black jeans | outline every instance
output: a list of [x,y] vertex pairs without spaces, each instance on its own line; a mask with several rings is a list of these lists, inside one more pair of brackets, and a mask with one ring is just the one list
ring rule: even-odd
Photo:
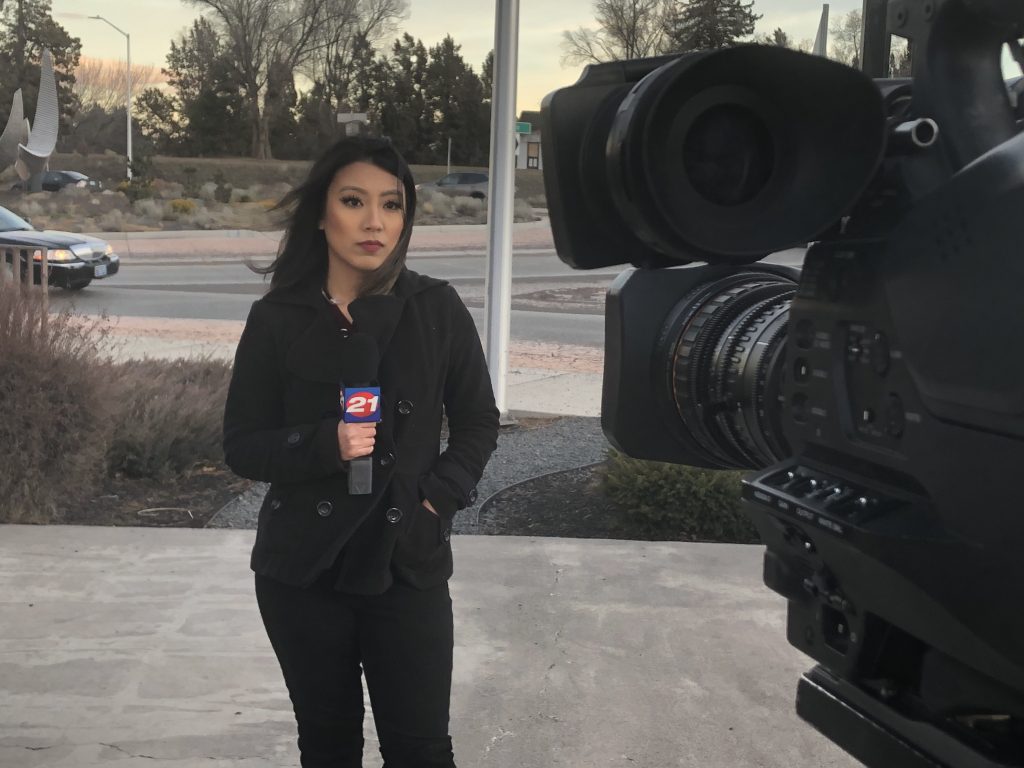
[[282,669],[298,724],[298,744],[303,768],[362,768],[364,710],[360,666],[365,676],[385,768],[455,768],[448,729],[453,650],[453,611],[447,583],[424,591],[397,583],[380,595],[351,595],[335,591],[324,578],[309,588],[294,587],[256,575],[256,596],[266,630]]

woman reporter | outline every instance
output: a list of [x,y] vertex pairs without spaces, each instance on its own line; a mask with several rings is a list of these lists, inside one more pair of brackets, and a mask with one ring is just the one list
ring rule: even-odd
[[[417,202],[413,180],[405,162],[386,139],[345,138],[314,163],[305,182],[281,202],[292,210],[280,256],[264,271],[272,275],[271,290],[252,307],[237,350],[223,423],[226,463],[240,476],[271,483],[261,509],[251,561],[261,616],[283,672],[297,721],[302,767],[361,766],[363,714],[361,671],[365,676],[386,768],[455,766],[448,729],[454,625],[447,581],[452,574],[451,523],[455,512],[476,500],[475,487],[496,444],[498,414],[477,332],[467,309],[449,284],[412,272],[404,266]],[[340,420],[339,385],[379,385],[381,420],[378,424],[350,424]],[[349,494],[349,461],[372,456],[372,493]],[[364,381],[367,344],[379,362],[373,382]],[[439,450],[442,413],[448,418],[448,448]]]

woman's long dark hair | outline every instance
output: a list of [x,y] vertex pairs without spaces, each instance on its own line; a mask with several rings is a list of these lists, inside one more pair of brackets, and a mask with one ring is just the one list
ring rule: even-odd
[[309,284],[322,286],[326,278],[328,257],[325,233],[318,227],[323,218],[327,193],[332,181],[339,170],[355,162],[368,162],[392,174],[401,181],[404,191],[403,211],[404,223],[399,239],[388,259],[376,270],[369,274],[361,287],[360,295],[389,293],[404,266],[416,208],[416,193],[414,181],[408,165],[388,139],[357,137],[346,137],[334,144],[314,163],[303,183],[284,196],[273,210],[286,212],[286,227],[282,245],[275,260],[266,267],[249,266],[256,272],[271,275],[271,292]]

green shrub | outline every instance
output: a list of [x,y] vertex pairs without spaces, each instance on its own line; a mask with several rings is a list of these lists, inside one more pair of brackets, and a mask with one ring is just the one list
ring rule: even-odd
[[117,385],[118,405],[107,455],[107,471],[111,474],[162,479],[181,473],[200,463],[222,463],[222,416],[230,374],[230,364],[209,358],[169,361],[147,359],[129,361],[118,365],[113,375]]
[[740,509],[740,472],[714,471],[672,464],[635,460],[612,450],[602,480],[602,486],[605,493],[626,510],[648,536],[675,540],[750,543],[759,541],[756,529]]
[[170,202],[170,208],[173,213],[181,215],[190,214],[196,210],[196,205],[192,200],[186,199],[175,199]]
[[67,497],[89,492],[98,486],[110,433],[110,415],[116,401],[109,391],[109,366],[100,355],[107,331],[104,321],[85,321],[66,310],[49,316],[37,291],[24,292],[13,286],[0,284],[0,503],[0,522],[17,523],[50,522],[58,517],[58,504]]

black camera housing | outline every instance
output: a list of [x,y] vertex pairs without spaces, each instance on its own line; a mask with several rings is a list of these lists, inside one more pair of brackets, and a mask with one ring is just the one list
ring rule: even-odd
[[[559,257],[578,269],[633,263],[608,291],[602,424],[613,445],[636,457],[702,466],[756,469],[744,482],[744,503],[766,544],[764,582],[788,600],[788,641],[820,663],[799,682],[797,709],[816,728],[870,766],[1024,767],[1024,522],[1015,475],[1024,465],[1024,357],[1015,352],[1024,331],[1024,278],[1017,222],[1024,205],[1024,136],[999,64],[1003,45],[1024,35],[1024,4],[1011,0],[874,0],[864,29],[904,35],[914,44],[914,79],[880,80],[814,57],[757,46],[590,67],[577,84],[550,95],[543,105],[545,180]],[[808,245],[802,272],[755,262],[782,248]]]

